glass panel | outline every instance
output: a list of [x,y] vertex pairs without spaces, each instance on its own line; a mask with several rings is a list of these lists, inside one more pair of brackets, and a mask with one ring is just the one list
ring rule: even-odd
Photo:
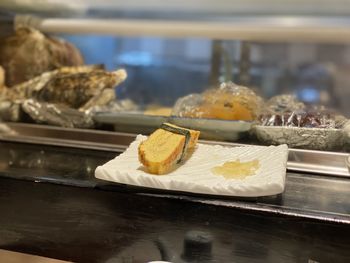
[[[266,99],[279,94],[295,94],[297,98],[307,104],[318,104],[333,108],[348,116],[350,115],[350,106],[347,102],[350,90],[347,86],[349,82],[348,73],[350,62],[350,46],[343,44],[293,43],[254,43],[235,41],[214,41],[207,39],[177,39],[145,37],[141,38],[122,38],[106,36],[71,36],[65,35],[63,37],[76,45],[81,51],[87,64],[104,64],[108,70],[122,67],[127,69],[128,79],[117,92],[123,98],[129,97],[141,104],[160,103],[171,107],[179,97],[194,93],[201,92],[210,87],[212,83],[212,54],[215,43],[219,46],[220,67],[216,82],[231,80],[236,83],[247,85]],[[247,64],[245,69],[242,64]]]
[[[115,90],[110,89],[85,107],[86,100],[95,89],[72,92],[68,97],[77,99],[74,109],[61,109],[50,112],[49,106],[42,107],[46,120],[56,118],[56,112],[63,112],[72,120],[71,126],[90,127],[95,123],[90,118],[85,122],[84,117],[92,118],[99,124],[115,124],[111,120],[124,120],[123,125],[113,125],[125,131],[142,132],[141,123],[148,123],[148,131],[153,130],[160,121],[168,120],[187,126],[205,128],[211,135],[207,138],[219,140],[242,140],[249,143],[273,144],[300,140],[293,147],[342,151],[350,148],[350,125],[346,118],[350,115],[348,79],[350,49],[347,41],[350,37],[349,24],[350,8],[341,1],[288,1],[281,4],[276,0],[256,1],[200,1],[193,0],[185,1],[97,1],[42,1],[39,6],[32,1],[3,1],[0,5],[5,10],[13,10],[18,14],[29,13],[38,15],[40,19],[24,16],[16,17],[17,25],[21,21],[63,38],[74,44],[82,53],[86,64],[103,64],[108,72],[123,67],[128,75],[127,80],[116,88],[117,99],[111,103],[107,103]],[[5,101],[0,104],[2,110],[10,105],[11,113],[19,114],[26,107],[39,107],[33,102],[29,104]],[[137,111],[138,115],[107,115],[104,122],[95,118],[106,111],[110,113],[128,113]],[[17,67],[27,73],[27,68],[36,69],[36,65],[25,67],[19,61]],[[185,120],[189,118],[211,119],[206,123],[193,119]],[[325,143],[321,148],[317,141],[321,137]],[[124,129],[125,124],[137,126],[132,129]],[[156,116],[146,121],[143,114]],[[230,81],[249,88],[235,87]],[[230,122],[211,122],[213,118]],[[25,50],[28,54],[39,50],[34,49]],[[303,135],[314,140],[305,142]],[[144,33],[141,24],[147,22]],[[222,86],[222,90],[209,91]],[[236,120],[242,121],[238,128]],[[278,126],[272,131],[269,126]]]

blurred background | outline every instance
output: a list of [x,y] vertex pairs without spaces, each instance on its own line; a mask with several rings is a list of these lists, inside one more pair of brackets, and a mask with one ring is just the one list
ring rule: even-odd
[[297,0],[291,1],[263,0],[238,1],[234,0],[202,1],[195,0],[179,1],[160,0],[144,1],[137,0],[127,1],[112,0],[96,1],[87,0],[73,1],[58,1],[2,0],[0,5],[4,10],[25,16],[28,14],[35,15],[41,20],[30,20],[29,23],[48,33],[57,35],[74,43],[82,52],[87,64],[103,63],[108,69],[123,67],[127,69],[129,79],[115,91],[120,98],[130,98],[139,104],[153,103],[171,107],[177,98],[192,93],[200,92],[222,81],[231,80],[238,84],[247,85],[266,99],[278,94],[294,94],[302,101],[308,104],[319,104],[338,110],[349,118],[350,110],[348,100],[350,93],[349,82],[350,74],[350,1]]

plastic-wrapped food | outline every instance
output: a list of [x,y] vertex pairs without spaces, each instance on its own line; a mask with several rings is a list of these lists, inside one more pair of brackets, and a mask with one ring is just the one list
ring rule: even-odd
[[223,83],[217,88],[208,90],[201,94],[193,94],[180,98],[176,103],[173,109],[172,115],[183,117],[202,118],[207,118],[229,120],[237,120],[252,121],[256,119],[259,114],[262,104],[262,99],[258,96],[250,89],[246,87],[237,85],[231,82]]
[[278,95],[271,98],[266,102],[265,106],[265,110],[266,112],[274,114],[286,112],[291,112],[301,110],[305,108],[305,104],[297,99],[294,95],[284,94],[282,95]]

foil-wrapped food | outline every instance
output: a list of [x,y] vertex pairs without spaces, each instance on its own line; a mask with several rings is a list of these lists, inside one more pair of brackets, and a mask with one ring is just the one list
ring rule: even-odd
[[261,143],[266,144],[287,144],[289,147],[318,150],[342,150],[344,145],[345,134],[343,129],[348,121],[345,117],[322,107],[308,107],[291,95],[279,95],[269,100],[265,105],[265,109],[258,119],[257,124],[253,128],[252,132]]
[[219,87],[205,91],[201,94],[193,94],[180,98],[176,103],[172,111],[172,115],[181,117],[202,118],[229,120],[235,120],[252,121],[256,119],[261,109],[262,103],[262,99],[258,96],[250,89],[246,87],[237,85],[231,82],[221,83]]
[[346,118],[340,115],[335,115],[330,112],[325,111],[303,110],[299,110],[291,112],[286,112],[279,114],[269,114],[261,115],[258,121],[261,125],[266,126],[277,126],[288,127],[311,128],[316,128],[341,129],[346,121]]

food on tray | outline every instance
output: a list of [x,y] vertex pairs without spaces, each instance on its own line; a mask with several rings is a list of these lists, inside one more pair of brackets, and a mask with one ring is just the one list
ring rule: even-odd
[[262,103],[262,99],[258,96],[250,89],[246,87],[237,85],[231,82],[223,83],[217,88],[208,90],[201,94],[191,94],[178,100],[175,105],[173,111],[173,115],[182,117],[205,118],[209,118],[229,120],[238,120],[251,121],[256,119],[260,111]]
[[260,116],[258,123],[258,125],[254,126],[252,131],[258,140],[265,144],[272,144],[276,145],[281,144],[286,144],[290,147],[318,150],[338,150],[342,148],[344,144],[343,128],[348,121],[344,116],[323,107],[317,106],[312,107],[306,107],[301,110],[289,111],[285,111],[277,113],[266,113]]
[[332,113],[330,111],[326,111],[318,110],[320,111],[309,110],[311,111],[306,110],[304,111],[300,111],[286,112],[278,114],[269,114],[261,115],[259,121],[261,125],[266,126],[277,126],[292,127],[315,128],[342,128],[347,119],[341,115]]
[[260,165],[259,160],[255,159],[251,161],[243,162],[241,162],[238,158],[238,160],[227,162],[226,161],[223,165],[214,167],[211,171],[216,175],[219,175],[224,177],[227,179],[244,179],[245,177],[254,175],[260,167]]
[[0,40],[0,64],[4,67],[6,75],[6,85],[9,87],[31,79],[47,71],[51,71],[64,66],[78,66],[84,63],[83,59],[78,49],[68,42],[61,39],[51,37],[43,34],[35,29],[26,27],[17,27],[15,35]]
[[[19,121],[21,109],[29,115],[33,120],[50,124],[68,127],[85,127],[93,125],[89,112],[93,107],[107,104],[115,99],[115,93],[114,88],[126,79],[127,75],[124,69],[121,69],[111,72],[106,71],[99,66],[81,66],[77,67],[65,67],[44,73],[39,76],[10,88],[4,88],[1,93],[0,102],[0,116],[6,120],[15,121]],[[71,122],[71,118],[80,118],[80,122]]]
[[265,126],[299,127],[306,128],[341,128],[347,120],[345,117],[322,106],[307,106],[298,100],[295,96],[289,95],[281,95],[271,98],[265,105],[264,113],[259,116],[258,124]]
[[160,116],[170,116],[172,111],[172,108],[168,107],[166,107],[155,105],[149,105],[144,112],[145,115]]
[[147,140],[141,142],[138,148],[138,154],[139,160],[147,169],[147,171],[153,174],[165,174],[175,168],[176,163],[183,161],[186,157],[194,148],[197,142],[200,132],[195,130],[186,129],[169,123],[163,123],[161,127],[152,133]]

